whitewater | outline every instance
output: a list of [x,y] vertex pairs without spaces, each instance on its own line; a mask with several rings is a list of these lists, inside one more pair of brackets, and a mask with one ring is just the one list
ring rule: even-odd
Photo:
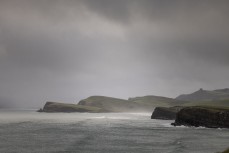
[[174,127],[170,125],[173,121],[171,120],[154,120],[150,119],[151,113],[39,113],[34,110],[0,110],[0,153],[83,153],[214,153],[225,150],[229,145],[229,129],[216,129],[189,127]]

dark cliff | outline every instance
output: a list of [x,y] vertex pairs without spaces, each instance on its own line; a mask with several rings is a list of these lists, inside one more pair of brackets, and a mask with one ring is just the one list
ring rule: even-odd
[[208,107],[200,106],[196,106],[192,107],[187,107],[180,110],[177,114],[175,122],[175,123],[172,124],[176,126],[182,125],[189,126],[194,126],[198,127],[201,126],[211,128],[229,128],[229,109],[225,108]]
[[229,148],[223,152],[221,153],[229,153]]
[[168,107],[170,108],[164,107],[156,107],[152,114],[151,119],[156,119],[171,120],[175,120],[177,112],[181,110],[183,107],[177,106],[173,107]]

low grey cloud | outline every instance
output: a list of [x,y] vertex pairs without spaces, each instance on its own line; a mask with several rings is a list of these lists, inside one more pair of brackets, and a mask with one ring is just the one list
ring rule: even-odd
[[81,99],[93,95],[102,95],[123,98],[148,95],[157,95],[175,97],[179,94],[191,92],[201,87],[208,89],[224,88],[229,86],[228,80],[229,52],[228,8],[229,4],[226,0],[213,1],[213,0],[194,1],[178,0],[173,1],[145,0],[138,1],[132,0],[80,0],[76,1],[70,0],[63,1],[59,0],[42,0],[38,1],[32,0],[15,0],[11,1],[3,0],[0,3],[0,101],[2,105],[7,103],[17,107],[38,107],[48,100],[70,102],[77,102]]

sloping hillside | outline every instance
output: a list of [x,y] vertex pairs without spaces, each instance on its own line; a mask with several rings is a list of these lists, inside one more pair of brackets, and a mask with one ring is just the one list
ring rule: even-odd
[[170,98],[158,96],[145,96],[141,97],[130,98],[127,100],[143,105],[148,105],[148,107],[166,107],[179,106],[184,104],[185,102],[183,101]]
[[98,112],[96,113],[100,112],[104,112],[105,111],[101,109],[101,108],[89,106],[85,106],[74,104],[63,103],[55,102],[46,102],[46,103],[43,108],[44,109],[40,109],[39,112],[95,112],[93,113]]
[[225,99],[227,100],[218,100],[204,101],[194,101],[185,103],[181,106],[210,106],[225,107],[229,107],[229,99]]
[[102,108],[108,111],[113,112],[128,112],[145,111],[152,111],[152,109],[131,101],[126,100],[122,99],[115,98],[102,96],[91,96],[86,99],[82,100],[78,103],[78,105],[89,106],[97,107]]
[[179,100],[175,100],[175,99],[157,96],[146,96],[140,97],[130,98],[127,100],[109,97],[101,96],[92,96],[88,98],[80,101],[80,102],[77,104],[82,105],[97,107],[102,108],[108,111],[117,112],[128,112],[147,111],[151,111],[156,107],[166,107],[179,106],[183,104],[184,102]]
[[184,94],[177,97],[176,98],[177,100],[192,101],[211,101],[222,100],[229,99],[229,89],[227,88],[223,89],[221,89],[210,91],[201,89],[193,93],[189,94]]

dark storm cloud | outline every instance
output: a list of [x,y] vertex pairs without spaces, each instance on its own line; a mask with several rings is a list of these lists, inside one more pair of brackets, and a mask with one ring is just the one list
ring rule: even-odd
[[181,93],[189,92],[201,87],[211,89],[228,87],[229,46],[228,13],[229,2],[225,0],[214,1],[210,0],[195,1],[185,0],[166,0],[162,1],[158,0],[80,0],[76,1],[70,0],[63,1],[59,0],[31,0],[3,1],[0,4],[0,91],[1,103],[8,101],[23,107],[26,103],[28,107],[35,106],[40,106],[47,100],[74,102],[91,95],[97,94],[124,98],[149,94],[161,95],[174,97]]

